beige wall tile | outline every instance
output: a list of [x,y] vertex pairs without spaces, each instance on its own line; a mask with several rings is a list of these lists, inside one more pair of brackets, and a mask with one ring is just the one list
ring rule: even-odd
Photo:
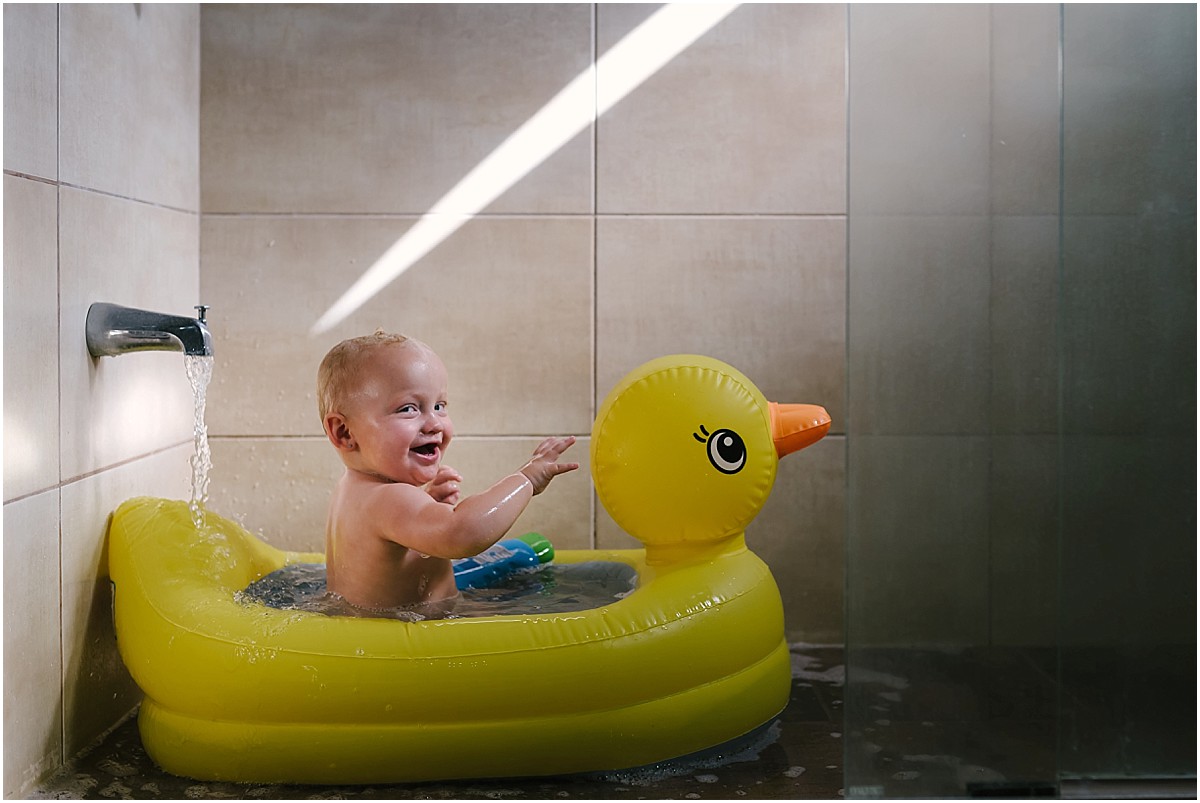
[[60,6],[60,67],[61,71],[60,138],[61,179],[68,183],[187,210],[198,211],[199,197],[198,141],[199,79],[199,7],[195,4],[64,4]]
[[991,426],[993,432],[1014,434],[1055,433],[1058,427],[1058,253],[1059,221],[1057,216],[1023,217],[996,217],[991,220],[991,291],[990,314],[992,374],[991,379]]
[[198,221],[196,215],[64,187],[60,192],[60,284],[61,470],[64,480],[192,438],[193,402],[181,352],[145,352],[94,359],[87,352],[84,333],[87,309],[92,302],[105,301],[172,314],[192,314],[197,294]]
[[612,518],[597,495],[593,492],[593,507],[596,522],[595,541],[597,549],[639,549],[643,546],[638,540],[624,531]]
[[852,222],[849,240],[849,319],[848,370],[854,435],[939,433],[978,434],[989,432],[990,338],[989,218],[981,216],[873,217],[862,215]]
[[848,608],[846,626],[849,638],[858,647],[891,646],[947,646],[987,644],[989,629],[989,546],[988,537],[989,439],[984,437],[882,436],[852,434],[849,438],[846,559]]
[[1064,71],[1063,145],[1065,158],[1063,167],[1064,211],[1072,215],[1139,215],[1173,213],[1196,215],[1195,121],[1196,117],[1196,6],[1115,4],[1097,8],[1089,6],[1064,7],[1063,44],[1071,69]]
[[[383,212],[422,213],[569,82],[589,66],[591,55],[591,9],[586,5],[287,5],[206,5],[201,15],[204,41],[202,130],[205,212]],[[589,128],[492,206],[502,212],[585,212],[591,209],[591,136]]]
[[845,226],[844,219],[624,218],[598,220],[597,249],[597,397],[600,401],[626,373],[649,359],[672,353],[698,353],[726,361],[746,374],[771,401],[823,404],[830,412],[835,433],[844,427]]
[[[598,211],[617,213],[678,212],[835,213],[845,212],[846,127],[845,60],[846,9],[843,5],[763,4],[742,6],[603,116],[598,127],[597,173]],[[603,4],[597,12],[599,52],[603,53],[654,11],[654,6]],[[596,79],[601,86],[609,79],[601,69]]]
[[[848,575],[849,639],[863,645],[913,643],[1050,643],[1053,639],[1054,560],[1054,465],[1036,433],[1054,433],[1058,426],[1058,290],[1059,8],[1042,6],[918,6],[851,6],[851,194],[848,349],[851,432]],[[913,433],[980,437],[871,437]]]
[[1062,352],[1064,434],[1145,435],[1176,436],[1196,430],[1196,245],[1194,219],[1182,216],[1068,216],[1063,222],[1064,273],[1060,283],[1061,300],[1059,321]]
[[1060,96],[1059,65],[1060,7],[1052,4],[991,4],[991,141],[990,148],[992,213],[998,215],[1057,215],[1059,196],[1059,162]]
[[58,270],[57,189],[51,185],[7,175],[4,179],[4,406],[4,496],[6,500],[55,486],[59,478],[59,400],[57,371],[58,351]]
[[206,218],[204,223],[203,294],[214,306],[210,314],[217,355],[209,411],[213,435],[319,435],[321,430],[314,398],[316,369],[327,350],[343,338],[367,334],[380,327],[423,339],[439,353],[449,370],[452,413],[459,434],[583,434],[589,431],[592,417],[590,348],[592,223],[584,218],[482,218],[471,222],[328,334],[311,337],[312,323],[412,224],[410,219],[344,218]]
[[1064,646],[1145,647],[1189,644],[1196,631],[1196,544],[1195,540],[1196,464],[1195,438],[1172,433],[1156,437],[1143,434],[1069,437],[1063,439],[1060,542],[1059,643]]
[[[136,457],[191,439],[191,398],[180,355],[139,355],[105,363],[90,360],[84,342],[85,309],[97,299],[185,314],[197,300],[198,218],[194,211],[198,204],[198,6],[5,6],[5,169],[63,183],[64,187],[5,176],[6,498],[59,486],[5,505],[5,647],[11,659],[5,666],[5,796],[17,797],[125,715],[139,698],[116,654],[104,553],[105,517],[121,500],[144,492],[187,497],[189,445],[140,460]],[[128,459],[120,469],[99,472],[78,483],[60,483]]]
[[36,782],[57,768],[63,758],[62,729],[62,665],[60,635],[59,532],[59,493],[56,489],[4,505],[4,781],[4,798],[24,798]]
[[789,640],[813,643],[840,643],[843,638],[846,438],[834,435],[781,460],[773,490],[761,513],[747,528],[747,543],[770,567],[778,585],[784,602],[786,632]]
[[991,639],[994,644],[1054,646],[1057,642],[1058,626],[1060,529],[1059,524],[1059,438],[1052,434],[999,436],[991,439],[991,471],[989,495],[989,564],[991,604]]
[[988,214],[990,193],[990,25],[988,5],[900,5],[850,4],[849,70],[854,84],[849,96],[850,212],[865,214]]
[[54,4],[8,3],[3,7],[4,49],[4,169],[51,179],[58,178],[57,150],[58,78],[58,7]]
[[[509,532],[512,537],[532,530],[545,536],[558,549],[592,549],[592,503],[593,489],[588,468],[589,438],[580,438],[564,455],[563,460],[581,463],[580,469],[555,478],[543,493],[534,498]],[[454,441],[447,456],[447,462],[464,476],[463,491],[468,495],[480,492],[505,476],[519,470],[529,459],[541,438],[479,438],[465,437]]]
[[330,494],[344,468],[330,444],[323,438],[211,438],[213,468],[210,477],[209,509],[235,521],[279,549],[325,552],[325,527]]
[[142,696],[125,668],[118,653],[112,621],[112,597],[107,564],[107,530],[112,512],[127,499],[144,495],[181,499],[188,499],[191,445],[174,448],[62,486],[62,581],[63,695],[65,754],[69,758],[88,745],[134,707]]

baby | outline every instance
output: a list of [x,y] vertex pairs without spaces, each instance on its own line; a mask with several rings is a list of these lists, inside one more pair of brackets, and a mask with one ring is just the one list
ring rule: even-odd
[[441,461],[454,433],[447,406],[447,370],[429,346],[404,336],[379,333],[343,341],[327,353],[318,371],[318,402],[324,429],[346,468],[333,493],[327,521],[326,541],[327,589],[356,607],[384,614],[402,607],[435,618],[451,611],[458,596],[450,560],[477,555],[504,536],[533,497],[545,489],[553,477],[578,468],[578,463],[560,463],[557,458],[576,441],[574,437],[549,437],[537,447],[528,463],[482,492],[462,499],[458,488],[463,477]]

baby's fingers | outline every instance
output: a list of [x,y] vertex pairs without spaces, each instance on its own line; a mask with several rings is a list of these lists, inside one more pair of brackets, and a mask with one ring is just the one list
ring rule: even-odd
[[449,466],[443,464],[439,468],[434,480],[435,483],[448,481],[459,482],[463,481],[462,475],[454,469]]
[[544,440],[535,451],[535,454],[543,455],[555,459],[573,445],[576,441],[575,436],[565,436],[561,437],[551,437]]
[[570,462],[568,463],[556,463],[552,464],[553,477],[562,474],[578,469],[581,464],[574,462]]

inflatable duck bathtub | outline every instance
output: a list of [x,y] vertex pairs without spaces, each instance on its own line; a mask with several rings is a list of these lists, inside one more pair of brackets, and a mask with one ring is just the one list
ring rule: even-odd
[[557,564],[602,560],[626,562],[638,572],[637,590],[617,602],[582,612],[419,621],[352,618],[273,608],[234,599],[249,583],[292,562],[321,562],[324,556],[278,551],[234,523],[209,513],[205,530],[196,529],[186,502],[144,498],[128,501],[115,512],[109,537],[118,649],[145,697],[139,713],[140,735],[150,756],[166,771],[203,780],[310,783],[394,783],[441,779],[550,775],[637,767],[686,755],[733,740],[772,720],[788,702],[790,673],[780,597],[769,570],[745,545],[743,530],[765,501],[774,481],[778,457],[821,439],[831,422],[820,406],[770,404],[747,378],[726,364],[701,356],[656,359],[629,374],[604,401],[592,431],[591,467],[598,495],[616,522],[644,544],[644,550],[558,551]]

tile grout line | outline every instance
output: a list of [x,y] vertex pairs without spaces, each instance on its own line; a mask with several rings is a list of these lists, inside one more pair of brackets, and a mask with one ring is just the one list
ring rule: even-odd
[[62,377],[62,314],[61,237],[62,227],[61,204],[61,108],[62,88],[61,49],[62,13],[61,4],[55,7],[55,240],[56,244],[55,263],[56,326],[55,355],[57,402],[57,441],[56,470],[58,557],[58,633],[59,679],[59,753],[56,771],[64,765],[67,750],[66,671],[64,624],[65,619],[63,586],[64,582],[63,556],[64,550],[63,535],[62,452],[63,408]]
[[[59,182],[55,179],[10,169],[4,169],[4,175],[28,180],[53,186],[58,186]],[[56,155],[56,173],[57,171],[57,153]]]
[[[779,220],[807,219],[820,220],[841,220],[847,217],[846,212],[721,212],[717,213],[689,212],[600,212],[594,209],[586,212],[481,212],[471,215],[471,220],[541,219],[556,220],[591,219],[749,219]],[[205,218],[232,220],[236,219],[291,220],[323,219],[340,220],[417,220],[422,218],[442,216],[435,213],[409,212],[275,212],[203,212]],[[593,163],[593,205],[596,201],[595,172],[597,167]],[[163,207],[185,212],[190,211],[171,207]],[[120,198],[124,196],[105,193]],[[149,202],[126,199],[141,203]],[[89,190],[83,186],[76,189]]]
[[[591,352],[591,384],[589,398],[590,417],[594,420],[598,410],[598,335],[599,301],[598,294],[599,284],[598,247],[599,243],[598,172],[599,127],[598,102],[598,71],[594,69],[598,56],[598,4],[592,3],[591,8],[591,50],[593,89],[592,142],[591,165],[592,173],[592,252],[591,256],[592,278],[592,312],[590,324]],[[591,549],[596,549],[598,541],[598,524],[597,495],[594,490],[589,496],[589,541]]]
[[[114,470],[128,466],[139,461],[163,454],[173,449],[189,444],[191,440],[188,439],[165,445],[144,453],[129,457],[107,465],[61,480],[56,489],[61,490],[69,486]],[[26,498],[37,494],[30,494],[20,498]],[[36,492],[41,493],[46,491]]]
[[60,180],[56,182],[59,187],[97,194],[106,197],[126,201],[148,207],[190,215],[199,216],[199,211],[129,196],[97,188],[74,184],[62,181],[60,176]]

